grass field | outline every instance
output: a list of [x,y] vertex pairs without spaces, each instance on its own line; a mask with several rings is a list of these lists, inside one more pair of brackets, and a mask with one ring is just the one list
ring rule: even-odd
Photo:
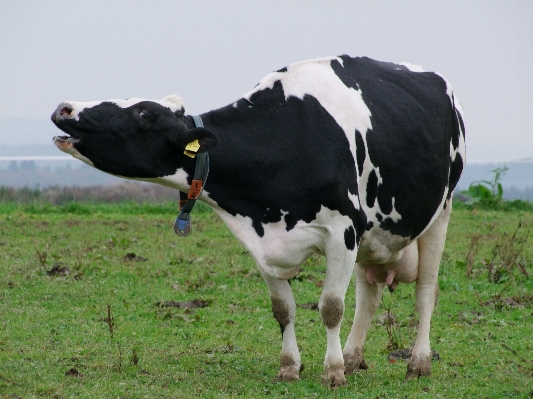
[[[319,313],[309,305],[318,301],[325,270],[324,258],[312,257],[291,284],[298,304],[297,334],[305,368],[298,383],[291,384],[272,382],[278,370],[278,356],[281,344],[278,323],[272,318],[268,292],[251,258],[214,213],[202,207],[195,209],[192,236],[178,239],[173,232],[174,206],[65,204],[61,206],[1,204],[0,209],[0,399],[9,398],[277,398],[435,398],[533,398],[533,278],[533,249],[531,238],[523,245],[533,220],[532,211],[488,211],[458,207],[453,213],[440,272],[440,294],[432,325],[432,346],[441,359],[433,361],[433,375],[405,382],[406,361],[389,359],[390,350],[408,348],[413,342],[416,322],[412,285],[400,285],[395,293],[385,293],[367,340],[365,356],[371,369],[349,377],[349,385],[332,391],[320,384],[326,337]],[[353,316],[354,293],[350,288],[341,339],[346,339]]]

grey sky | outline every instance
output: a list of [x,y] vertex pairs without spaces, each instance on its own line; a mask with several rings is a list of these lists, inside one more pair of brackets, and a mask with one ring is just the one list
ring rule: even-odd
[[307,59],[339,54],[362,55],[385,61],[400,62],[407,61],[444,75],[452,84],[465,110],[467,135],[467,155],[470,160],[508,160],[533,156],[533,0],[338,1],[334,0],[301,1],[205,0],[183,1],[60,0],[54,1],[0,0],[0,145],[48,143],[57,131],[47,119],[58,103],[64,100],[86,101],[128,97],[161,98],[174,92],[184,98],[187,113],[199,113],[231,103],[252,88],[263,76],[288,64]]

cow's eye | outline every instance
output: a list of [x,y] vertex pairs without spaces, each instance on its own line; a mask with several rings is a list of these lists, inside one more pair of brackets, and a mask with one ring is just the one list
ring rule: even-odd
[[141,118],[145,119],[149,119],[148,117],[148,113],[145,111],[141,111],[139,114]]

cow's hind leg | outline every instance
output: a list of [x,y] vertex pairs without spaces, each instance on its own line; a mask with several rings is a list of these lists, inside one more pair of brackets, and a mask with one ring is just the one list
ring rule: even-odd
[[376,283],[369,285],[366,278],[364,270],[356,264],[354,273],[356,278],[356,308],[352,327],[343,351],[345,370],[345,374],[349,375],[359,369],[366,369],[367,365],[363,357],[363,350],[365,339],[373,317],[378,306],[385,284]]
[[417,336],[413,350],[412,355],[407,367],[406,379],[429,375],[431,374],[431,353],[429,335],[431,318],[436,303],[438,292],[438,284],[437,280],[441,257],[444,247],[447,228],[451,211],[451,201],[447,201],[446,207],[426,232],[418,238],[419,262],[419,268],[415,291],[416,299],[416,309],[419,316],[419,322],[417,332]]
[[282,280],[263,274],[263,277],[268,286],[270,294],[273,314],[280,326],[282,337],[282,347],[280,355],[280,370],[277,379],[281,381],[290,382],[299,380],[299,373],[302,367],[294,328],[296,312],[296,306],[290,283],[286,280]]

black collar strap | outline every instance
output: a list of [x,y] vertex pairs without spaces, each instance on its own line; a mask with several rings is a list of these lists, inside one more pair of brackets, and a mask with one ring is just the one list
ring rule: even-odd
[[[180,191],[180,212],[174,224],[174,230],[177,235],[181,237],[184,237],[190,234],[192,228],[190,214],[195,204],[196,200],[202,192],[206,182],[209,170],[209,160],[208,151],[196,154],[196,163],[194,175],[188,195]],[[203,123],[200,116],[192,116],[195,123],[196,127],[203,127]]]

